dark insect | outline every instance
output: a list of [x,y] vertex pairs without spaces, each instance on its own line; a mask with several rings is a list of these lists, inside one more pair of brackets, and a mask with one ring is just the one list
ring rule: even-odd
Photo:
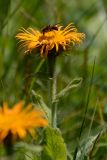
[[54,30],[58,30],[58,26],[56,25],[50,25],[46,26],[46,27],[42,29],[42,33],[44,34],[46,32]]

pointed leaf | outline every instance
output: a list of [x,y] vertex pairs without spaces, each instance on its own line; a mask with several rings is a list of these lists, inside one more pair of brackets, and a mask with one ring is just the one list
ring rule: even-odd
[[50,110],[45,103],[42,97],[33,90],[32,89],[32,94],[35,96],[36,100],[40,107],[44,112],[46,116],[46,117],[50,123],[51,121],[51,111]]
[[57,100],[62,97],[69,91],[74,88],[77,88],[79,85],[80,87],[80,85],[82,82],[82,78],[77,78],[79,79],[75,79],[70,82],[67,86],[56,95],[56,98]]

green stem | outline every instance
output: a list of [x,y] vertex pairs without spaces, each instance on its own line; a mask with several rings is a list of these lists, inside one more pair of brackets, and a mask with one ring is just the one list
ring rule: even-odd
[[[36,68],[34,73],[30,73],[32,72],[30,70],[25,79],[25,86],[23,91],[24,91],[26,103],[28,101],[29,103],[29,95],[31,94],[29,94],[33,88],[33,86],[36,80],[36,75],[40,70],[44,63],[44,59],[42,59]],[[25,94],[26,93],[28,94]]]
[[51,123],[52,127],[56,127],[56,117],[57,103],[55,102],[56,90],[56,81],[55,70],[56,56],[55,54],[51,54],[51,52],[48,56],[48,67],[49,81],[49,105],[51,109],[51,117],[52,115],[51,119]]
[[4,145],[7,157],[6,158],[6,159],[11,160],[12,160],[13,154],[14,153],[13,149],[12,136],[11,132],[9,132],[7,136],[4,140]]
[[56,79],[55,70],[54,72],[53,80],[52,87],[52,125],[55,129],[57,126],[57,108],[56,95]]
[[[38,65],[35,71],[34,75],[36,75],[36,73],[38,73],[43,65],[44,63],[44,59],[42,59]],[[34,78],[31,83],[30,90],[31,91],[35,82],[36,78]]]

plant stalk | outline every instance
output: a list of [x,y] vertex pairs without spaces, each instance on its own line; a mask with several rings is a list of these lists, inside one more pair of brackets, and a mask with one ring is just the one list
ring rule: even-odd
[[49,105],[51,109],[51,126],[55,128],[56,127],[56,123],[57,115],[56,117],[57,111],[57,103],[55,102],[56,92],[56,82],[55,69],[56,59],[56,55],[54,54],[50,54],[52,53],[48,54],[48,61],[47,59],[48,63],[48,68],[49,82]]
[[9,132],[7,136],[4,140],[4,145],[6,153],[6,157],[4,157],[4,160],[12,160],[13,154],[14,153],[13,149],[12,136],[11,132]]

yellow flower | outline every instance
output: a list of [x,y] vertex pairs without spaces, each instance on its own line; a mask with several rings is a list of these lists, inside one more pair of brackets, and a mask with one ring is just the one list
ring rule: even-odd
[[4,103],[2,108],[0,108],[0,141],[3,141],[11,132],[13,139],[16,138],[20,138],[22,139],[26,137],[28,131],[33,137],[35,134],[35,128],[39,127],[43,127],[47,125],[48,124],[47,120],[42,116],[44,116],[43,112],[40,111],[36,109],[36,110],[32,108],[32,105],[30,104],[25,108],[23,110],[23,103],[21,100],[20,102],[14,105],[13,108],[9,108],[7,104],[8,103]]
[[78,33],[77,29],[74,27],[72,23],[69,24],[69,25],[64,28],[62,26],[56,25],[50,25],[46,27],[42,30],[42,32],[39,31],[31,28],[28,28],[26,31],[23,27],[20,34],[19,32],[16,36],[17,40],[18,38],[22,44],[21,45],[25,50],[25,54],[26,52],[30,52],[34,49],[40,49],[40,53],[42,57],[45,56],[46,56],[53,51],[57,53],[58,54],[60,54],[60,51],[65,50],[66,50],[69,45],[70,47],[70,44],[74,45],[75,44],[80,44],[83,39],[85,38],[85,34],[83,33]]

